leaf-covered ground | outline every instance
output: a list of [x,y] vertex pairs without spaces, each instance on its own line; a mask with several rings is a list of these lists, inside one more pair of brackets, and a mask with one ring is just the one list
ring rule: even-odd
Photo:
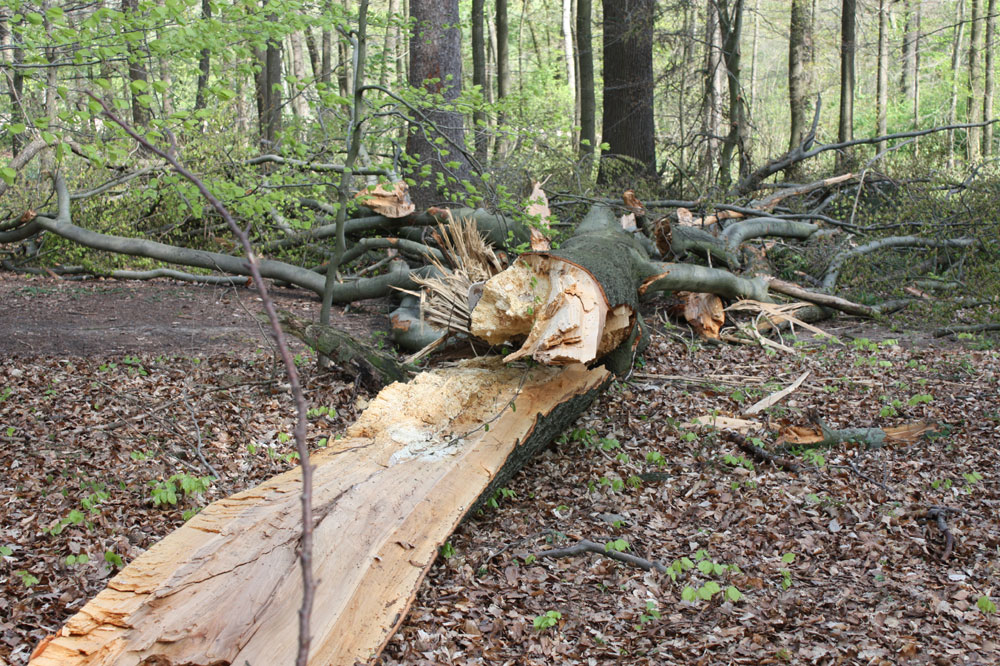
[[[1000,620],[991,605],[1000,603],[1000,358],[996,351],[893,343],[884,332],[828,327],[844,344],[811,342],[771,355],[756,347],[704,346],[659,325],[643,368],[608,392],[562,439],[516,476],[484,514],[464,524],[446,546],[381,663],[404,664],[990,663],[1000,662]],[[183,522],[184,514],[293,465],[290,405],[271,355],[254,344],[226,353],[161,352],[148,340],[84,357],[63,353],[0,357],[0,553],[0,663],[24,664],[33,646],[102,588],[115,571]],[[856,445],[779,452],[803,467],[795,474],[750,458],[723,430],[684,424],[699,415],[738,417],[744,408],[790,383],[808,369],[812,372],[800,388],[757,418],[766,425],[751,435],[770,448],[781,425],[807,425],[811,414],[833,427],[885,427],[922,420],[934,422],[932,433],[913,444],[868,450]],[[310,441],[317,446],[355,419],[361,397],[339,374],[315,374],[309,354],[301,355],[311,411]],[[648,572],[594,553],[550,560],[539,552],[590,539],[673,568],[673,575]],[[955,543],[947,558],[944,533],[929,511],[938,508]]]

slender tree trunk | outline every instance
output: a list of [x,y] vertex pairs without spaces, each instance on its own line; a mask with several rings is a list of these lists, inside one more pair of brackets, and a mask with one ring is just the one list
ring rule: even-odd
[[[808,60],[809,42],[810,36],[808,30],[810,23],[808,14],[809,0],[792,0],[790,16],[788,66],[788,81],[790,112],[790,125],[789,148],[793,149],[801,144],[806,132],[807,75],[806,64]],[[789,178],[793,180],[800,175],[789,171]]]
[[[970,39],[968,55],[969,83],[969,94],[967,99],[966,110],[967,122],[972,123],[980,122],[982,90],[979,69],[979,56],[981,47],[982,27],[980,12],[981,5],[979,0],[971,0],[970,33]],[[980,151],[981,133],[979,128],[969,128],[967,136],[967,157],[970,162],[977,162],[980,158]]]
[[394,68],[399,66],[396,60],[396,41],[397,19],[394,18],[399,10],[399,0],[389,0],[388,9],[388,16],[389,20],[386,26],[383,48],[383,57],[379,81],[379,85],[383,87],[387,87],[389,80],[389,64],[391,63]]
[[[148,75],[146,67],[146,54],[140,44],[145,33],[140,30],[133,30],[127,29],[126,41],[128,45],[128,78],[131,97],[132,123],[137,128],[145,127],[149,119],[149,112],[147,107],[140,102],[139,97],[144,94],[148,94],[145,89],[148,84]],[[122,13],[127,17],[138,11],[138,0],[122,0],[121,5]]]
[[726,69],[729,97],[728,106],[730,129],[724,142],[720,158],[720,183],[727,187],[731,181],[731,166],[733,153],[739,151],[739,177],[744,177],[750,174],[750,164],[749,123],[747,118],[745,101],[742,90],[740,41],[742,36],[743,0],[735,0],[730,8],[729,0],[716,0],[719,11],[719,22],[722,39],[722,54]]
[[[461,35],[458,0],[411,0],[410,9],[414,28],[410,42],[409,85],[440,97],[445,105],[458,98],[462,88],[462,64]],[[420,109],[420,115],[413,119],[407,139],[407,153],[421,165],[429,167],[432,175],[429,181],[422,181],[410,191],[414,202],[420,209],[441,201],[438,187],[439,179],[445,187],[452,187],[469,178],[469,166],[463,150],[465,145],[462,113],[433,103]]]
[[656,6],[656,0],[604,0],[604,92],[603,139],[610,147],[602,156],[598,178],[599,182],[608,183],[621,177],[628,181],[637,178],[652,178],[656,176],[652,48]]
[[[840,89],[841,94],[838,133],[838,142],[845,142],[853,139],[853,116],[855,81],[856,21],[856,0],[842,0],[841,33],[841,66]],[[838,168],[843,168],[850,157],[850,153],[843,151],[838,154]]]
[[[879,20],[877,70],[876,118],[877,122],[877,132],[879,136],[887,135],[888,73],[888,15],[887,0],[879,0],[878,16]],[[885,142],[879,142],[876,146],[876,152],[881,153],[885,148]]]
[[573,35],[573,0],[562,0],[562,25],[563,47],[568,87],[573,95],[574,103],[573,127],[577,126],[579,122],[579,90],[577,85],[576,62]]
[[[205,108],[206,102],[206,91],[210,74],[211,58],[211,50],[206,47],[201,50],[199,61],[199,74],[197,80],[194,110]],[[211,5],[211,0],[202,0],[201,9],[201,15],[202,21],[207,23],[212,18]]]
[[291,71],[297,82],[294,86],[290,86],[289,94],[291,95],[290,103],[294,115],[301,120],[305,119],[308,114],[308,105],[305,98],[301,93],[307,78],[303,46],[303,37],[301,31],[295,31],[289,35]]
[[751,119],[755,114],[755,104],[757,100],[757,84],[758,74],[757,63],[759,47],[759,30],[760,8],[760,0],[754,0],[753,16],[754,18],[753,25],[750,82],[750,93],[749,106]]
[[[337,50],[339,63],[337,69],[337,76],[338,84],[341,96],[346,97],[351,97],[353,93],[351,86],[352,76],[351,57],[348,44],[344,39],[337,39]],[[341,0],[345,15],[349,8],[350,0]]]
[[576,32],[580,65],[579,69],[580,87],[580,154],[586,158],[581,165],[583,172],[589,176],[596,142],[596,108],[593,53],[592,20],[592,0],[578,0],[577,15],[577,28]]
[[912,0],[903,0],[904,28],[904,32],[902,41],[901,58],[900,87],[902,97],[907,98],[910,94],[910,81],[913,68],[913,39],[914,35],[913,24],[913,19]]
[[272,39],[267,43],[265,54],[264,84],[265,90],[264,125],[262,129],[262,139],[265,149],[272,150],[277,146],[282,124],[282,46],[280,41]]
[[[957,121],[957,109],[959,82],[959,74],[965,18],[965,0],[957,0],[957,14],[953,39],[951,59],[951,88],[948,124],[953,126]],[[947,134],[948,152],[948,169],[955,168],[955,130],[948,130]]]
[[[985,38],[985,69],[983,115],[983,120],[987,121],[992,119],[994,115],[994,86],[995,80],[994,42],[996,31],[995,0],[988,0],[987,5],[986,33]],[[984,127],[983,148],[983,156],[988,157],[992,155],[993,132],[993,124]]]
[[[915,21],[914,49],[913,92],[913,129],[919,129],[920,125],[920,102],[921,84],[920,77],[921,69],[920,65],[921,29],[921,24],[922,4],[921,0],[916,0],[917,3]],[[919,156],[920,139],[916,138],[914,144],[914,155]]]
[[[324,27],[321,31],[321,68],[317,78],[322,84],[329,85],[331,81],[333,65],[333,38],[332,31],[328,28]],[[326,0],[325,9],[328,14],[332,12],[332,0]]]
[[[495,5],[496,46],[497,82],[497,102],[502,103],[510,91],[509,35],[508,0],[496,0]],[[501,156],[505,151],[506,144],[505,133],[502,126],[505,121],[505,115],[502,111],[498,116],[497,123],[501,128],[497,135],[494,147],[494,156]],[[519,59],[521,50],[519,48]]]
[[724,81],[721,55],[722,47],[718,21],[718,11],[714,0],[707,0],[706,5],[705,37],[704,41],[705,53],[705,75],[703,93],[702,133],[705,138],[705,146],[700,167],[701,179],[706,182],[711,178],[718,156],[722,111],[721,92]]
[[[16,30],[10,30],[10,42],[13,46],[11,57],[13,68],[3,68],[4,77],[6,78],[11,111],[11,121],[28,125],[24,107],[23,93],[24,79],[24,70],[20,67],[24,62],[24,51],[22,47],[22,38]],[[24,145],[24,134],[11,134],[11,147],[12,157],[16,157]]]
[[[485,99],[487,82],[486,77],[486,60],[484,0],[472,0],[471,32],[473,73],[473,85],[479,87]],[[475,158],[484,165],[488,157],[487,115],[484,108],[480,107],[474,110],[473,117],[473,126],[475,150]]]
[[319,47],[317,44],[313,30],[307,26],[304,30],[305,43],[312,73],[312,78],[318,82],[321,74],[321,57]]

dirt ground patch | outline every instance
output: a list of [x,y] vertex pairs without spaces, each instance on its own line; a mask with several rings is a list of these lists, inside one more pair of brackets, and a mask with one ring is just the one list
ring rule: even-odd
[[[180,354],[206,354],[249,351],[269,346],[271,338],[266,326],[258,322],[257,313],[262,312],[256,292],[244,287],[194,285],[160,280],[143,282],[106,280],[68,281],[45,277],[26,277],[0,273],[0,354],[75,356],[145,352]],[[333,313],[333,324],[367,339],[373,331],[388,330],[388,301],[353,307],[350,315],[335,307]],[[316,318],[320,302],[312,295],[301,290],[271,289],[277,307],[308,318]]]

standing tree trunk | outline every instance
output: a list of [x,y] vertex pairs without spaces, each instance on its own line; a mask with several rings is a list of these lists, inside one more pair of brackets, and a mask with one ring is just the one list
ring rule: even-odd
[[282,123],[281,115],[282,105],[282,50],[280,40],[271,39],[267,44],[265,52],[265,65],[263,75],[264,95],[263,120],[261,130],[261,139],[264,146],[267,150],[273,150],[277,145]]
[[[985,44],[985,73],[983,111],[983,121],[990,121],[993,117],[994,91],[995,63],[993,50],[996,30],[995,19],[995,0],[987,0],[987,14]],[[983,146],[983,156],[988,157],[992,155],[993,124],[984,127]]]
[[912,0],[904,0],[903,4],[904,24],[904,32],[902,41],[901,58],[900,86],[902,98],[907,98],[910,94],[910,81],[913,68],[914,40]]
[[[11,68],[4,68],[4,75],[7,80],[8,94],[11,111],[11,121],[27,125],[28,123],[24,108],[23,91],[24,77],[22,65],[24,61],[24,51],[22,45],[22,38],[19,32],[15,30],[10,30],[10,39],[13,46],[12,55],[12,62],[15,66]],[[25,142],[24,134],[11,134],[11,147],[12,157],[16,157],[23,147]]]
[[[888,15],[887,0],[879,0],[879,21],[878,44],[877,71],[876,115],[877,123],[877,135],[882,136],[887,135],[888,73]],[[886,147],[885,142],[878,142],[876,146],[876,152],[881,153]]]
[[[141,102],[139,98],[146,93],[148,85],[148,74],[146,69],[144,49],[140,46],[145,34],[144,30],[134,29],[126,26],[125,40],[128,46],[128,75],[133,125],[137,128],[143,127],[148,123],[149,117],[148,107]],[[138,0],[122,0],[121,9],[126,18],[134,17],[138,10]]]
[[[800,145],[805,137],[807,120],[806,109],[808,93],[807,89],[809,77],[806,66],[812,38],[809,29],[811,24],[808,13],[809,9],[809,0],[792,0],[789,33],[788,80],[790,111],[790,127],[789,150],[793,149]],[[800,169],[801,161],[785,172],[789,180],[796,180],[801,176]]]
[[[321,30],[321,70],[318,76],[319,82],[326,85],[330,85],[333,65],[333,41],[332,32],[329,28],[325,27]],[[324,5],[325,9],[328,14],[332,11],[332,0],[326,0]]]
[[580,127],[581,125],[579,154],[584,158],[580,168],[589,179],[596,140],[596,108],[593,55],[592,18],[592,0],[578,0],[576,28],[577,49],[579,54],[579,67]]
[[726,68],[729,96],[729,105],[728,109],[730,128],[725,140],[720,157],[720,183],[727,187],[731,181],[731,165],[733,152],[739,150],[739,177],[743,178],[749,175],[751,167],[750,163],[749,124],[747,116],[747,109],[742,91],[740,42],[742,33],[743,0],[735,0],[730,10],[729,0],[716,0],[722,44],[722,54]]
[[379,80],[379,85],[383,87],[387,86],[389,82],[389,62],[395,68],[399,67],[396,61],[396,32],[398,23],[395,17],[399,10],[399,0],[389,0],[388,8],[387,12],[388,18],[385,31],[383,47],[383,57]]
[[721,92],[724,81],[721,57],[722,47],[718,21],[718,11],[714,0],[707,0],[704,43],[705,49],[705,76],[703,90],[702,134],[705,139],[705,145],[699,170],[703,181],[707,182],[711,178],[718,156],[719,140],[722,112]]
[[563,0],[562,13],[562,25],[563,47],[568,85],[574,100],[573,127],[578,126],[580,102],[579,88],[577,84],[576,59],[573,34],[573,0]]
[[654,117],[653,112],[653,73],[652,50],[656,0],[604,0],[604,90],[603,139],[610,148],[602,155],[598,177],[599,182],[606,184],[618,179],[654,178],[656,174]]
[[[951,63],[951,88],[948,124],[953,126],[957,120],[957,110],[959,75],[959,71],[962,49],[962,43],[964,27],[964,15],[965,4],[964,0],[958,0],[957,11],[952,48]],[[955,130],[947,130],[948,158],[947,163],[949,168],[953,168],[955,163]]]
[[[411,190],[412,199],[418,208],[425,208],[440,200],[438,185],[449,187],[469,178],[469,166],[464,151],[464,134],[462,113],[447,106],[459,96],[462,85],[462,64],[461,35],[458,0],[412,0],[410,6],[413,28],[410,44],[409,84],[415,88],[420,88],[438,99],[420,108],[420,113],[411,120],[406,147],[407,152],[422,167],[430,167],[431,180],[421,182]],[[434,144],[440,139],[444,141],[439,145]]]
[[[845,142],[853,139],[853,115],[855,80],[855,60],[856,40],[855,36],[856,22],[856,0],[842,0],[841,33],[841,48],[840,107],[838,133],[838,142]],[[843,168],[850,157],[850,153],[846,151],[838,152],[838,168]]]
[[[484,0],[472,0],[471,32],[473,73],[473,85],[479,87],[485,103],[487,82],[486,75],[486,66]],[[475,158],[481,164],[485,164],[488,157],[487,115],[483,105],[475,109],[473,113],[473,125],[475,152]]]
[[[919,129],[920,125],[920,60],[921,30],[921,21],[922,5],[921,0],[916,0],[916,6],[913,19],[914,27],[912,43],[913,53],[912,107],[913,119],[913,129]],[[919,151],[920,139],[915,137],[914,146],[914,155],[918,157]]]
[[[206,47],[201,50],[199,62],[199,74],[197,80],[194,110],[205,108],[206,102],[206,91],[210,74],[211,54],[211,50]],[[210,0],[202,0],[202,4],[201,9],[202,13],[201,20],[207,23],[212,17]]]
[[759,29],[760,7],[760,0],[755,0],[753,11],[753,27],[752,40],[751,61],[749,107],[750,111],[750,117],[754,118],[755,105],[757,98],[757,85],[758,73],[757,64],[759,48]]
[[[496,50],[497,92],[496,100],[501,103],[510,92],[509,37],[508,0],[496,0],[495,6]],[[500,112],[497,119],[498,129],[494,150],[494,156],[502,155],[505,151],[506,142],[505,137],[505,132],[501,127],[505,120],[504,113]]]
[[[971,24],[970,41],[968,55],[969,83],[969,92],[966,109],[968,123],[976,123],[981,121],[980,113],[982,109],[980,102],[982,97],[982,89],[979,74],[979,59],[980,43],[982,36],[982,29],[980,13],[980,0],[971,0]],[[979,128],[969,128],[967,136],[967,157],[970,162],[977,162],[980,158],[980,146],[981,136]]]
[[290,104],[294,114],[299,120],[303,120],[307,117],[308,109],[308,104],[302,93],[303,88],[307,80],[305,61],[305,55],[303,49],[303,36],[301,31],[294,31],[289,35],[288,40],[290,48],[290,61],[292,73],[296,81],[294,86],[290,86],[289,93],[291,97]]

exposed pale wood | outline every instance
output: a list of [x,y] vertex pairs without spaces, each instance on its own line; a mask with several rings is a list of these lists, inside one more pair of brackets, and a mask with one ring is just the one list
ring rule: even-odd
[[[314,560],[318,586],[312,620],[314,634],[310,665],[339,665],[367,661],[379,652],[403,617],[436,552],[465,514],[510,476],[513,469],[565,427],[605,386],[610,374],[602,367],[590,371],[581,365],[559,368],[507,369],[494,359],[421,374],[409,384],[393,384],[382,391],[342,440],[313,456],[316,517]],[[125,568],[32,658],[31,666],[170,664],[231,664],[274,665],[291,663],[296,651],[296,611],[302,591],[295,552],[299,537],[299,471],[291,470],[255,488],[214,503]]]
[[724,308],[720,298],[714,294],[685,292],[675,292],[681,300],[680,313],[698,334],[705,338],[718,339],[721,328],[725,322]]
[[407,183],[400,181],[393,184],[391,189],[381,184],[369,187],[357,193],[355,197],[360,203],[370,208],[377,214],[392,219],[404,218],[415,212],[415,206],[409,196]]
[[743,416],[749,416],[758,413],[776,404],[793,392],[800,386],[812,372],[808,370],[801,375],[791,384],[785,388],[773,393],[743,411]]

